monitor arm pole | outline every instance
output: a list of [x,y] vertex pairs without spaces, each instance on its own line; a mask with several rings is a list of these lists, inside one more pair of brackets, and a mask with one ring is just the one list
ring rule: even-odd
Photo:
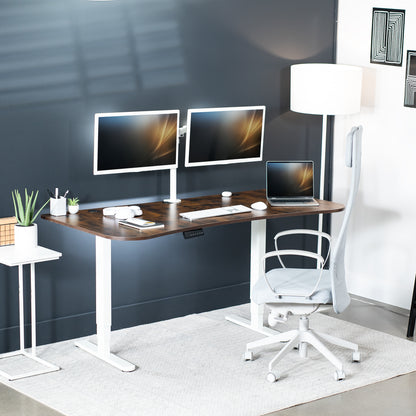
[[[170,171],[170,195],[169,199],[165,199],[164,202],[169,203],[179,203],[182,201],[181,200],[177,198],[177,168],[171,168]],[[187,126],[184,126],[178,129],[178,137],[182,137],[186,134]],[[177,149],[179,146],[179,140],[178,138]]]
[[177,198],[177,168],[171,168],[170,171],[170,195],[169,199],[164,199],[164,202],[169,203],[177,203],[181,202],[181,200]]

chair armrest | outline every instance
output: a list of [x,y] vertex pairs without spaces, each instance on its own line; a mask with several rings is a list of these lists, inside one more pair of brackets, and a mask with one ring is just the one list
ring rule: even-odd
[[318,260],[321,264],[322,265],[324,264],[325,260],[322,256],[316,253],[304,250],[289,250],[285,249],[287,250],[278,250],[277,249],[276,254],[278,257],[288,255],[293,255],[312,258]]
[[291,229],[293,230],[288,230],[277,233],[274,237],[275,241],[279,238],[283,236],[301,234],[310,235],[314,235],[326,238],[330,243],[332,239],[330,235],[324,232],[318,231],[319,230],[301,229]]
[[[332,237],[328,234],[324,232],[315,230],[305,229],[291,229],[293,230],[288,230],[277,233],[274,238],[275,242],[275,249],[278,253],[279,250],[277,240],[283,236],[296,235],[313,235],[317,237],[322,237],[328,240],[329,248],[325,259],[323,263],[321,263],[321,267],[323,268],[327,261],[331,250],[331,245]],[[278,256],[280,264],[284,268],[286,267],[280,257]],[[318,257],[317,260],[321,260]],[[310,257],[312,256],[307,256]]]

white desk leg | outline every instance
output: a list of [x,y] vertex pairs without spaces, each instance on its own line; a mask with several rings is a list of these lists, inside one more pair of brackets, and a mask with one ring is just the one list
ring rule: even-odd
[[[262,267],[261,260],[265,253],[266,245],[266,220],[256,220],[251,222],[251,256],[250,279],[250,293],[256,283],[261,276],[262,272]],[[256,331],[266,335],[275,335],[277,331],[274,330],[263,325],[264,305],[258,305],[251,301],[250,308],[251,317],[250,320],[235,316],[227,316],[226,319],[232,322]]]
[[24,326],[24,300],[23,273],[23,265],[19,263],[18,268],[19,291],[19,320],[20,342],[20,351],[24,351],[25,347]]
[[[266,243],[266,220],[259,220],[257,221],[252,221],[251,226],[251,263],[250,294],[254,287],[254,286],[261,277],[262,269],[261,259],[265,255]],[[256,329],[263,328],[264,305],[258,305],[251,301],[251,326]]]
[[135,370],[136,366],[118,357],[110,352],[112,313],[111,284],[111,240],[96,236],[96,312],[97,334],[97,345],[85,340],[76,342],[76,346],[84,350],[101,359],[122,371],[128,372]]

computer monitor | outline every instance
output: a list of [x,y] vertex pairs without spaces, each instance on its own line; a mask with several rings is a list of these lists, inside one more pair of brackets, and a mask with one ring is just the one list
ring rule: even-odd
[[263,146],[265,111],[265,106],[251,106],[249,107],[234,107],[189,109],[187,117],[187,134],[185,160],[185,166],[190,167],[261,161],[263,152]]
[[178,157],[177,153],[178,141],[179,110],[168,110],[164,111],[149,111],[106,113],[95,113],[94,136],[94,174],[98,175],[148,171],[168,169],[176,169],[178,165]]

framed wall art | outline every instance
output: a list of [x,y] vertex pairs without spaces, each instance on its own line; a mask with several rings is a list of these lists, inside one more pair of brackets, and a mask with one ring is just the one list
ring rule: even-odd
[[416,50],[408,50],[407,53],[406,76],[405,81],[404,104],[404,106],[409,107],[416,107],[415,93],[416,91]]
[[370,62],[373,63],[402,66],[405,14],[405,10],[373,8],[372,32],[371,43],[371,49]]

